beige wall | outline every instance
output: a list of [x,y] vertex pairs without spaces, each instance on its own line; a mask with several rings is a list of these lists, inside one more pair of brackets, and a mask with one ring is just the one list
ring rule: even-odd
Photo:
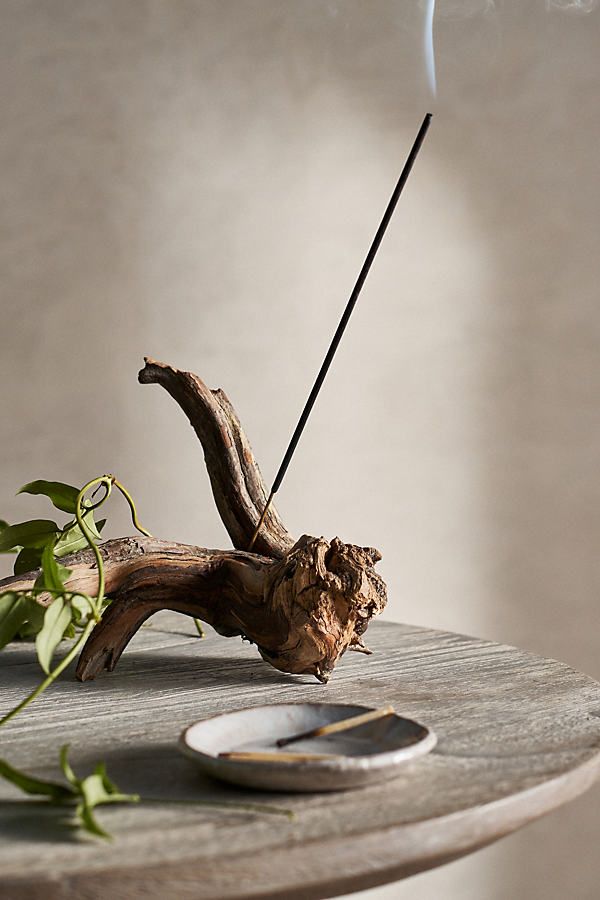
[[[178,408],[156,389],[138,387],[135,376],[145,353],[196,371],[211,385],[225,387],[239,411],[266,476],[271,479],[411,140],[430,101],[422,62],[421,9],[417,3],[347,0],[188,0],[3,2],[0,74],[3,95],[1,165],[2,269],[2,514],[12,520],[36,513],[39,504],[13,495],[16,486],[38,476],[78,482],[114,469],[137,497],[144,522],[164,537],[226,547],[196,442]],[[439,90],[433,127],[280,496],[279,508],[292,531],[322,533],[379,546],[390,591],[389,617],[479,634],[558,657],[598,677],[600,554],[600,385],[598,285],[600,11],[560,13],[558,1],[437,3],[436,42]],[[600,881],[598,789],[569,807],[467,860],[372,894],[373,898],[474,900],[596,898]],[[115,534],[128,529],[124,515],[115,511]]]

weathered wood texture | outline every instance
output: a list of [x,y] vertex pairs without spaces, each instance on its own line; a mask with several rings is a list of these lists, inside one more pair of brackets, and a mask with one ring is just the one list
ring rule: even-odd
[[[331,541],[303,536],[282,559],[275,560],[249,553],[206,549],[141,536],[111,540],[101,546],[106,578],[106,594],[114,599],[84,646],[77,667],[77,677],[83,681],[94,678],[105,669],[113,671],[129,641],[145,621],[156,612],[166,608],[204,621],[224,636],[243,636],[254,643],[262,657],[276,668],[289,673],[313,675],[325,683],[345,649],[367,650],[361,639],[371,618],[385,607],[386,587],[373,568],[380,555],[373,549],[344,544],[336,538]],[[96,559],[90,550],[63,559],[72,572],[66,585],[70,590],[93,594],[97,589]],[[0,581],[0,589],[30,587],[36,573]]]
[[[263,663],[247,645],[211,634],[203,642],[195,637],[190,619],[163,612],[139,632],[113,677],[83,685],[68,678],[0,733],[2,756],[42,775],[56,775],[56,747],[70,739],[75,769],[83,770],[97,759],[106,758],[110,772],[124,790],[171,799],[217,798],[269,801],[295,809],[297,821],[177,804],[101,809],[98,816],[116,836],[113,845],[49,838],[47,828],[55,812],[24,800],[6,784],[0,785],[2,802],[0,820],[0,896],[5,900],[101,900],[165,899],[324,898],[398,879],[472,851],[569,800],[591,785],[600,771],[600,684],[560,663],[487,641],[405,625],[375,622],[368,633],[375,652],[369,659],[347,654],[327,688],[306,677],[285,676]],[[363,790],[333,795],[283,796],[250,793],[209,782],[174,747],[180,730],[190,722],[215,713],[263,703],[296,700],[356,702],[377,706],[386,704],[435,728],[440,742],[430,755],[413,763],[395,781]],[[3,710],[11,707],[39,678],[30,646],[11,645],[0,657]]]
[[[267,502],[268,492],[247,438],[235,411],[226,394],[220,389],[210,390],[198,376],[146,357],[144,367],[137,377],[141,384],[157,384],[162,386],[178,404],[187,416],[203,448],[205,461],[218,511],[236,549],[246,551]],[[274,558],[282,558],[295,542],[283,524],[275,508],[271,505],[253,548],[255,553]]]
[[[386,604],[386,586],[373,567],[382,558],[377,549],[304,535],[294,542],[271,506],[253,546],[254,553],[246,552],[267,502],[267,491],[249,444],[231,403],[221,390],[210,390],[198,376],[147,358],[138,378],[142,384],[161,384],[185,411],[202,445],[216,504],[236,551],[212,550],[149,538],[134,537],[105,542],[101,549],[106,575],[106,593],[113,601],[81,652],[76,675],[82,680],[92,679],[104,669],[113,670],[124,649],[143,622],[161,608],[181,612],[212,625],[223,636],[243,635],[255,644],[262,657],[277,669],[293,674],[311,674],[326,683],[337,662],[347,649],[367,651],[361,639],[372,617],[380,613]],[[66,584],[71,591],[93,594],[97,591],[96,560],[88,550],[63,559],[72,572]],[[1,580],[0,591],[28,588],[35,582],[38,571]],[[42,604],[51,600],[50,595],[38,599]]]

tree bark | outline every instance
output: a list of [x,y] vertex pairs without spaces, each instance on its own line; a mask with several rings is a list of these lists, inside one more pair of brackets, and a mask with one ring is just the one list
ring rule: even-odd
[[[246,436],[231,403],[223,390],[210,390],[198,376],[146,358],[144,368],[139,372],[138,379],[142,384],[158,384],[165,388],[186,414],[203,447],[205,461],[218,511],[236,550],[246,550],[267,502],[268,492]],[[282,558],[295,542],[285,528],[275,508],[271,505],[260,533],[257,537],[253,547],[254,552],[274,558]]]
[[[361,637],[371,617],[381,610],[385,602],[385,586],[372,567],[378,556],[375,550],[304,536],[281,561],[238,551],[212,550],[148,538],[126,538],[105,543],[101,548],[106,572],[107,595],[114,598],[81,653],[76,674],[81,681],[93,678],[104,669],[112,671],[127,643],[149,616],[161,609],[169,609],[198,618],[226,637],[238,635],[255,643],[262,657],[276,668],[285,672],[311,674],[326,682],[341,654],[349,647],[362,648]],[[64,561],[73,570],[67,585],[70,590],[93,591],[96,577],[92,553],[86,552]]]
[[[217,507],[234,545],[235,550],[214,550],[143,537],[128,537],[101,544],[106,580],[106,594],[112,601],[81,652],[76,674],[81,681],[93,678],[104,669],[112,671],[129,641],[147,618],[162,608],[181,612],[210,624],[223,636],[241,636],[255,643],[262,657],[277,669],[290,673],[314,675],[325,683],[339,658],[348,648],[369,652],[361,640],[371,618],[385,608],[386,586],[373,567],[381,557],[377,549],[304,535],[295,543],[272,506],[250,553],[246,551],[267,500],[268,492],[235,411],[223,391],[208,389],[198,376],[148,359],[138,376],[141,384],[160,383],[182,407],[202,444]],[[72,570],[67,589],[95,595],[98,580],[94,555],[88,550],[60,560]],[[38,572],[0,581],[0,591],[32,586]]]

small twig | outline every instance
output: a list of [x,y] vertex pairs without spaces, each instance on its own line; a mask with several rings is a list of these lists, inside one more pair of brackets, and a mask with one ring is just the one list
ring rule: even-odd
[[34,690],[16,706],[0,719],[0,726],[3,726],[33,701],[50,686],[75,658],[80,650],[85,644],[93,629],[97,621],[91,616],[88,622],[79,637],[62,660]]
[[318,737],[335,733],[339,733],[359,726],[395,714],[394,708],[390,705],[382,708],[354,716],[322,726],[288,737],[282,738],[276,741],[277,746],[282,747],[301,740]]

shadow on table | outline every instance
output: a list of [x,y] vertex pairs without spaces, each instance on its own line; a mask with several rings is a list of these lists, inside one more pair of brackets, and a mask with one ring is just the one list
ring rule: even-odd
[[[201,773],[195,763],[182,755],[175,744],[170,743],[130,745],[102,751],[102,758],[106,764],[109,777],[116,782],[121,789],[128,793],[137,793],[143,798],[152,798],[163,802],[190,803],[195,801],[236,802],[262,802],[266,797],[280,805],[285,798],[285,794],[243,789],[215,780]],[[72,755],[74,768],[83,772],[91,771],[98,759],[92,750]]]
[[66,842],[75,844],[80,843],[81,839],[73,825],[70,816],[70,810],[66,807],[54,806],[44,800],[39,801],[31,799],[0,800],[0,838],[39,843],[47,843]]
[[234,686],[251,683],[263,685],[301,683],[300,679],[312,683],[317,682],[309,676],[295,676],[278,671],[262,660],[256,651],[256,658],[246,659],[233,656],[229,658],[204,654],[200,646],[197,651],[185,654],[161,655],[159,651],[145,650],[131,652],[128,656],[126,651],[114,672],[108,678],[144,678],[144,683],[149,687],[163,685],[165,677],[192,686],[204,686],[230,684]]
[[[280,684],[316,684],[311,676],[295,676],[280,672],[261,660],[257,655],[257,659],[228,658],[204,655],[201,646],[191,652],[165,653],[161,649],[125,652],[113,673],[104,672],[95,680],[85,684],[96,691],[110,691],[114,688],[123,689],[124,683],[133,684],[140,678],[148,690],[163,687],[167,684],[181,688],[204,687],[227,684],[233,686],[254,684],[264,686]],[[33,659],[30,647],[11,651],[10,666],[0,659],[0,673],[4,669],[12,678],[13,683],[17,680],[25,693],[35,687],[43,678],[40,667]],[[53,689],[74,683],[74,663]],[[61,659],[59,652],[54,659],[55,664]]]
[[[183,757],[176,747],[172,744],[137,745],[103,750],[100,755],[105,763],[109,777],[123,792],[140,794],[141,802],[123,807],[101,806],[99,811],[136,810],[159,808],[179,808],[183,811],[232,816],[264,815],[268,806],[274,811],[290,810],[294,798],[280,793],[254,792],[215,781],[203,775],[191,761]],[[51,806],[46,800],[38,801],[24,798],[0,802],[0,838],[30,842],[50,843],[65,842],[81,844],[94,841],[70,824],[68,807]],[[91,750],[72,754],[71,763],[78,776],[90,774],[99,760],[99,753]]]

